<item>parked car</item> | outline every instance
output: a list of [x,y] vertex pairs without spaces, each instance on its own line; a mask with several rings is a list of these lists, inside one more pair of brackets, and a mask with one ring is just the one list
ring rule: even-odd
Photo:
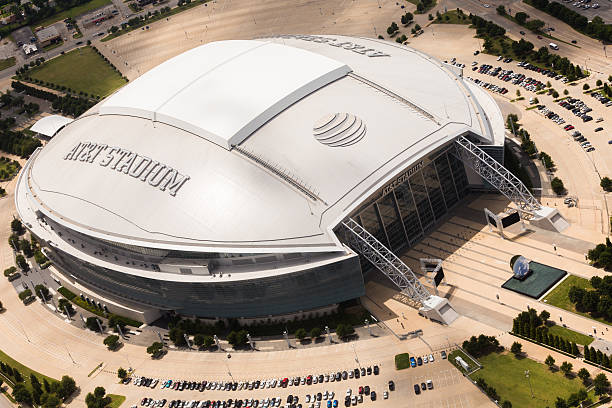
[[419,395],[421,392],[420,388],[418,384],[414,384],[414,391],[416,395]]

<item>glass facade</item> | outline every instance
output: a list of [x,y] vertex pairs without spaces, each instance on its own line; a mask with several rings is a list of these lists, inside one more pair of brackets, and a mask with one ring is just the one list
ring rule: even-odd
[[254,279],[236,280],[199,282],[169,281],[127,274],[98,266],[84,261],[53,247],[47,247],[50,258],[67,279],[77,281],[97,293],[118,300],[127,300],[153,308],[164,310],[173,310],[179,314],[213,318],[246,317],[262,317],[311,310],[359,297],[366,294],[358,257],[345,258],[340,261],[299,271]]
[[394,186],[387,194],[377,197],[359,210],[353,217],[373,235],[392,250],[396,251],[412,245],[417,241],[456,204],[467,194],[468,182],[463,163],[447,149],[437,155],[419,170],[410,175],[403,183]]

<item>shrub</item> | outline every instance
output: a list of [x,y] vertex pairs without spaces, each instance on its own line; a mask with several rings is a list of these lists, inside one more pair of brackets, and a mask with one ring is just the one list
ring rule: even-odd
[[32,293],[30,289],[27,289],[19,293],[19,297],[22,301],[24,300],[32,295]]

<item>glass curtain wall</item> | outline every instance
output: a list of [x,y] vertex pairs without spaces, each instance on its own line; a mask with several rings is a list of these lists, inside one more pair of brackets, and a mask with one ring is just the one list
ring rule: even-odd
[[359,211],[355,218],[364,228],[392,250],[396,251],[412,245],[418,240],[462,198],[467,194],[468,183],[463,163],[450,153],[448,149],[437,156],[420,170],[411,175],[405,182],[396,186],[387,194],[377,198]]

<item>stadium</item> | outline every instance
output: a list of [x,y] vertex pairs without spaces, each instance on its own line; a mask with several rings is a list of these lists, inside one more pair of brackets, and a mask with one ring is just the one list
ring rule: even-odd
[[[40,120],[32,129],[53,137],[47,145],[33,154],[19,177],[16,195],[17,212],[30,231],[39,239],[53,263],[52,270],[64,286],[110,311],[149,322],[168,312],[211,318],[259,318],[310,313],[365,295],[364,273],[377,264],[347,239],[348,221],[394,253],[409,247],[418,241],[474,188],[498,187],[481,168],[503,172],[504,121],[499,108],[487,92],[462,77],[462,70],[402,45],[372,39],[335,36],[285,35],[255,40],[214,42],[192,49],[157,66],[74,120],[53,116]],[[503,194],[520,196],[519,207],[546,211],[517,188]],[[472,153],[458,154],[458,143]]]

